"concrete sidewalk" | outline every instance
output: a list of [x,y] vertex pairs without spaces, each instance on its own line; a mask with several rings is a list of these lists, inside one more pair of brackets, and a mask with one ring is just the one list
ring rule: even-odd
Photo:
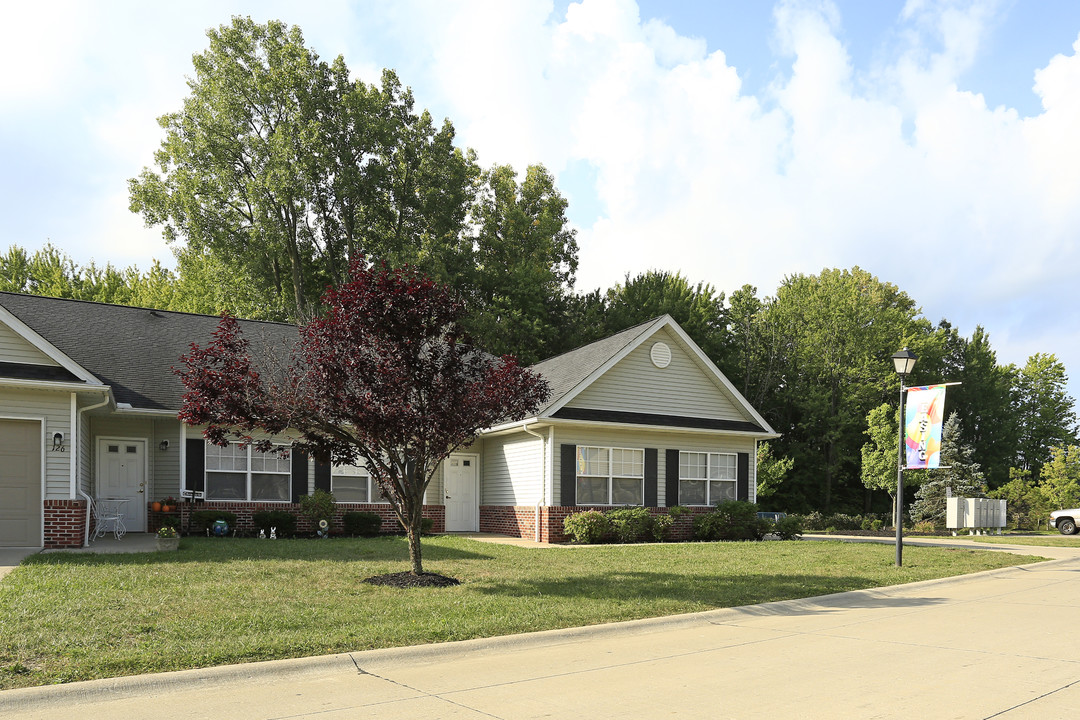
[[950,579],[658,619],[492,639],[114,679],[0,693],[0,716],[26,719],[132,717],[177,718],[437,718],[692,717],[723,718],[1021,718],[1071,715],[1080,702],[1080,628],[1080,557]]

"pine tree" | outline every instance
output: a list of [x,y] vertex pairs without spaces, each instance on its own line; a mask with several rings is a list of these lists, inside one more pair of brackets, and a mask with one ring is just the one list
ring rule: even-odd
[[916,499],[909,512],[913,522],[933,522],[936,527],[945,527],[947,489],[951,489],[952,497],[981,498],[986,496],[987,489],[984,474],[979,463],[975,461],[975,451],[971,445],[963,444],[961,422],[957,413],[953,412],[944,425],[941,459],[943,468],[929,471],[929,480],[916,491]]

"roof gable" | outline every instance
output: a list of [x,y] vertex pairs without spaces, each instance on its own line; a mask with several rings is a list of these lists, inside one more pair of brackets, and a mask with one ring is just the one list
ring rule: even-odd
[[[665,327],[660,327],[563,406],[569,408],[586,408],[743,421],[748,419],[746,414],[718,380],[701,365],[689,349],[683,347],[681,339]],[[652,360],[653,349],[666,349],[662,354],[670,359],[664,367],[658,367]]]
[[[101,385],[101,381],[91,372],[6,308],[0,303],[0,327],[3,331],[0,341],[3,341],[4,353],[0,358],[8,368],[10,376],[32,379],[73,379],[92,385]],[[29,376],[19,371],[19,366],[50,366],[63,369],[53,377],[47,372],[38,377],[31,377],[39,372],[31,372]]]
[[[537,414],[542,417],[555,416],[584,419],[592,413],[641,424],[651,417],[659,424],[680,423],[708,427],[775,434],[767,422],[744,398],[716,366],[670,316],[666,315],[534,366],[549,381],[552,391],[548,404]],[[652,363],[652,345],[664,342],[671,356],[671,363],[661,369]]]

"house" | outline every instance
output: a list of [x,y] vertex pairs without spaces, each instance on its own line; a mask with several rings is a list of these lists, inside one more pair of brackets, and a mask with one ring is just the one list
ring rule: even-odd
[[[189,490],[204,493],[205,501],[182,503],[183,514],[198,506],[234,511],[241,526],[251,527],[251,514],[264,509],[295,508],[301,496],[320,488],[334,491],[340,510],[368,510],[393,518],[364,468],[319,463],[296,452],[286,458],[235,445],[223,448],[205,443],[198,428],[185,427],[177,418],[184,386],[171,370],[193,342],[205,345],[220,322],[216,317],[0,292],[0,547],[72,547],[84,545],[94,523],[88,512],[90,498],[121,498],[127,531],[153,531],[162,520],[151,502]],[[437,531],[501,532],[551,542],[562,541],[562,518],[585,507],[685,505],[705,510],[722,499],[755,499],[755,449],[757,441],[777,435],[676,323],[666,315],[535,365],[553,390],[547,404],[531,418],[486,429],[471,446],[451,455],[428,487],[426,513]],[[241,320],[244,336],[254,344],[290,344],[296,328],[286,324]]]

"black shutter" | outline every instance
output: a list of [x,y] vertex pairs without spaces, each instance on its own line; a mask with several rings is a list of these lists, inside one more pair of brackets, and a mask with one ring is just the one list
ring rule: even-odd
[[665,457],[666,464],[665,481],[665,506],[670,507],[678,505],[679,499],[679,451],[676,449],[667,449]]
[[301,496],[308,495],[308,456],[300,450],[291,449],[292,491],[292,503],[299,503]]
[[576,506],[576,444],[561,444],[561,469],[560,473],[561,483],[561,489],[560,506]]
[[321,461],[316,458],[314,469],[314,483],[316,489],[321,489],[327,492],[331,492],[331,463],[328,461]]
[[738,453],[737,458],[737,500],[742,501],[749,501],[749,453]]
[[658,454],[656,449],[652,448],[645,448],[644,453],[644,506],[649,507],[658,507]]
[[205,448],[204,439],[186,439],[186,446],[185,489],[201,492],[205,490],[205,476],[204,472],[205,460]]

